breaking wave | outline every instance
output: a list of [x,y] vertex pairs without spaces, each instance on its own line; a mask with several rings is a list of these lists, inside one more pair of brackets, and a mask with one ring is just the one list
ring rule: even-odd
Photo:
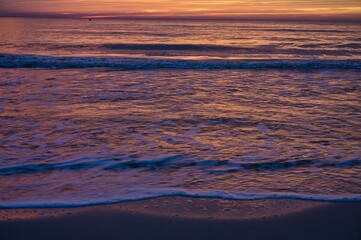
[[137,169],[153,171],[157,171],[165,169],[176,169],[190,167],[199,167],[206,170],[207,174],[213,174],[246,170],[251,170],[260,171],[264,170],[269,171],[274,171],[293,168],[309,166],[317,168],[327,167],[344,168],[352,167],[357,165],[361,165],[361,160],[357,159],[351,159],[339,161],[306,160],[308,159],[300,160],[265,162],[237,162],[213,160],[193,160],[186,158],[183,156],[169,156],[153,159],[136,161],[128,159],[112,158],[98,158],[84,157],[67,161],[52,163],[25,164],[0,168],[0,175],[29,174],[39,172],[62,171],[73,171],[84,170],[92,168],[100,168],[106,171],[124,171],[132,169]]
[[116,58],[109,57],[105,58],[99,57],[60,57],[50,56],[28,55],[22,55],[2,54],[0,57],[0,68],[34,68],[57,69],[88,68],[113,68],[123,70],[138,70],[161,69],[197,69],[201,70],[234,69],[287,69],[291,70],[334,69],[361,69],[361,60],[332,60],[310,59],[284,59],[280,60],[276,59],[253,60],[228,60],[218,59],[196,60],[170,59],[138,58]]

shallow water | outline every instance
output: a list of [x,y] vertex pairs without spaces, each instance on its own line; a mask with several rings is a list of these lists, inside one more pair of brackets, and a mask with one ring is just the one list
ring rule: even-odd
[[360,81],[360,25],[348,23],[293,23],[178,21],[102,20],[89,23],[82,20],[41,20],[7,19],[0,23],[0,34],[5,37],[0,40],[0,175],[0,207],[33,206],[65,206],[104,203],[166,195],[208,196],[232,199],[278,198],[283,197],[326,200],[361,200],[361,150],[359,129],[361,128]]

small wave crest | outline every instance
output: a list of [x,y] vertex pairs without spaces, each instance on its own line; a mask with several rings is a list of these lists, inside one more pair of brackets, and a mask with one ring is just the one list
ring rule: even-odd
[[0,175],[30,174],[38,172],[43,172],[60,171],[64,170],[71,171],[85,170],[93,168],[100,168],[106,171],[124,171],[132,169],[136,169],[154,171],[167,169],[171,170],[183,168],[192,167],[203,169],[208,174],[215,174],[248,170],[262,171],[263,170],[272,171],[309,166],[316,168],[328,167],[345,168],[361,165],[361,160],[357,159],[350,159],[342,161],[320,160],[298,160],[267,162],[247,162],[231,161],[209,160],[193,160],[183,156],[176,156],[168,156],[144,160],[136,160],[117,158],[100,158],[84,157],[63,162],[51,163],[25,164],[0,168]]
[[45,202],[30,201],[22,203],[18,203],[0,204],[0,209],[29,208],[51,208],[74,207],[94,206],[97,205],[110,204],[133,201],[137,201],[160,197],[179,197],[204,198],[208,198],[230,200],[251,200],[274,199],[291,199],[300,200],[323,201],[348,202],[361,200],[361,195],[355,194],[341,196],[312,194],[282,193],[254,193],[238,192],[216,191],[196,191],[181,189],[133,189],[132,192],[133,196],[115,197],[113,198],[95,201],[89,199],[69,201],[54,200]]
[[146,50],[167,51],[216,51],[235,50],[239,50],[237,49],[239,48],[230,46],[210,45],[186,44],[105,44],[104,47],[111,49],[132,50]]
[[61,57],[49,56],[27,55],[22,55],[2,54],[0,57],[0,68],[34,68],[57,69],[88,68],[111,68],[123,70],[138,70],[161,69],[193,69],[198,70],[247,69],[288,69],[292,70],[323,69],[361,69],[361,60],[342,60],[300,59],[264,60],[217,60],[213,59],[203,60],[162,59],[134,58],[116,58],[109,57],[105,58],[97,57]]

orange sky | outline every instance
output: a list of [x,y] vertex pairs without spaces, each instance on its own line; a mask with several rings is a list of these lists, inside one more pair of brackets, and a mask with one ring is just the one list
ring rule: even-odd
[[0,14],[4,16],[13,14],[22,15],[42,15],[46,14],[51,15],[58,15],[84,17],[92,16],[107,17],[138,16],[165,16],[178,17],[201,16],[224,16],[232,17],[272,15],[313,15],[317,16],[328,15],[336,15],[361,16],[361,0],[288,0],[215,0],[213,1],[199,0],[102,0],[6,0],[0,0]]

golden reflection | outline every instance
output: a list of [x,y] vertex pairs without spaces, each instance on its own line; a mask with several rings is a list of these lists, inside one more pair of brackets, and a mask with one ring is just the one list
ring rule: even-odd
[[268,1],[260,0],[248,0],[236,1],[232,0],[212,1],[169,0],[140,0],[136,1],[126,0],[110,1],[88,0],[71,0],[35,1],[13,0],[3,0],[0,13],[5,14],[11,12],[23,12],[67,14],[78,14],[83,16],[102,17],[143,16],[220,16],[233,16],[256,15],[260,16],[270,14],[310,14],[314,15],[337,14],[360,14],[361,10],[360,1],[354,0],[345,2],[337,1],[315,0],[317,1],[303,0],[299,1],[285,0],[280,1],[272,0]]

